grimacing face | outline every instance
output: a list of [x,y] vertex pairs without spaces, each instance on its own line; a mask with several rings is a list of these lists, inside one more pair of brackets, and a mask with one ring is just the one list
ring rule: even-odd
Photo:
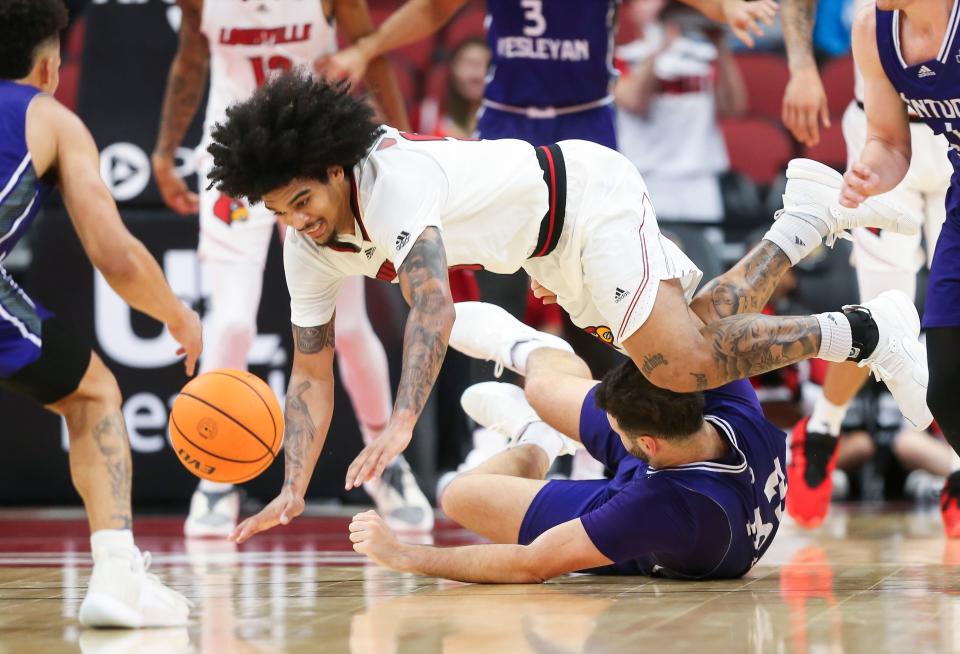
[[[342,217],[342,204],[344,200],[335,183],[333,175],[326,184],[315,179],[296,178],[286,185],[273,190],[263,196],[262,200],[267,209],[274,213],[277,218],[282,224],[292,227],[322,246],[335,237],[337,227]],[[343,177],[343,169],[338,167],[340,181]]]

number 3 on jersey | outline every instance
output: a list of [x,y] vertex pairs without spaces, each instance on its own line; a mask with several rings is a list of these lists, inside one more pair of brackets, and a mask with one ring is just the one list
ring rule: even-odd
[[523,32],[525,36],[536,37],[543,35],[546,30],[546,21],[543,15],[543,0],[521,0],[521,6],[524,11],[524,20],[531,24],[524,24]]
[[287,57],[277,55],[269,57],[250,57],[249,60],[252,65],[257,87],[261,86],[267,81],[268,75],[289,70],[293,68],[293,62]]

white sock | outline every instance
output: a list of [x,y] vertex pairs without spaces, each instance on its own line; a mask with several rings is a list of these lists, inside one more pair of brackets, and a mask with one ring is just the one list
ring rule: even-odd
[[541,341],[537,340],[528,340],[517,343],[513,346],[510,353],[510,357],[514,367],[519,371],[519,374],[526,375],[526,368],[529,356],[534,351],[548,346]]
[[835,362],[844,362],[850,357],[853,343],[850,323],[842,312],[828,312],[815,315],[819,323],[821,332],[821,343],[817,358]]
[[808,432],[823,433],[828,434],[835,437],[839,436],[841,426],[847,410],[848,404],[840,405],[834,404],[822,395],[816,402],[812,413],[808,422],[807,428]]
[[551,465],[565,445],[561,434],[544,422],[538,421],[529,424],[523,432],[517,443],[519,445],[534,445],[539,447],[546,453],[549,462],[548,465]]
[[199,482],[198,489],[199,490],[206,493],[222,493],[230,491],[234,488],[234,484],[224,483],[219,483],[204,479]]
[[797,212],[786,212],[776,219],[764,237],[764,239],[772,242],[779,247],[790,259],[791,265],[795,265],[807,256],[820,245],[829,232],[826,224],[820,219],[810,215]]
[[126,529],[102,529],[92,533],[90,538],[92,554],[95,562],[109,556],[111,552],[136,549],[133,538],[132,530]]

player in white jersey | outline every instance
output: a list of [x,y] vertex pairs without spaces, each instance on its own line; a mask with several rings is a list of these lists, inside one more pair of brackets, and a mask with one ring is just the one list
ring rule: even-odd
[[[256,318],[261,295],[263,270],[276,218],[264,208],[208,188],[206,174],[213,162],[205,152],[212,126],[225,118],[228,106],[249,97],[255,89],[276,73],[298,66],[313,67],[316,61],[336,51],[336,23],[352,41],[374,29],[364,2],[354,0],[178,0],[182,13],[179,50],[172,64],[158,140],[153,157],[154,172],[164,200],[175,212],[189,216],[199,211],[200,231],[198,254],[211,290],[210,311],[206,319],[209,347],[202,360],[201,371],[223,368],[246,369],[248,354],[256,334]],[[391,403],[386,355],[367,318],[363,282],[356,278],[338,303],[339,359],[341,377],[353,403],[365,444],[371,442],[388,422]],[[398,529],[431,529],[433,512],[403,457],[397,459],[382,482],[367,485],[366,490]],[[202,481],[194,495],[185,528],[187,536],[226,536],[235,528],[241,494],[231,485]],[[191,192],[175,171],[174,158],[202,98],[208,67],[211,76],[199,162],[200,196]],[[380,59],[366,77],[387,118],[405,124],[407,120],[401,95],[387,61]]]
[[[650,382],[680,392],[708,388],[815,356],[832,360],[856,359],[883,377],[908,416],[924,426],[931,420],[924,401],[926,369],[916,310],[903,294],[891,293],[866,306],[809,317],[773,317],[730,310],[761,307],[758,294],[777,278],[757,270],[788,267],[847,228],[865,225],[916,231],[900,213],[876,201],[850,212],[833,207],[841,181],[839,173],[807,159],[790,163],[784,209],[759,247],[696,300],[712,317],[706,325],[687,306],[701,272],[660,231],[641,176],[626,158],[611,149],[581,140],[537,147],[518,140],[460,141],[408,134],[376,124],[370,107],[352,98],[346,83],[329,83],[298,71],[278,76],[231,110],[226,121],[213,130],[211,179],[227,194],[264,202],[288,228],[284,257],[297,345],[287,400],[286,478],[280,497],[234,532],[238,540],[298,515],[332,412],[333,310],[344,279],[358,275],[398,281],[411,310],[406,321],[402,371],[394,410],[387,428],[349,467],[347,488],[378,477],[388,462],[408,445],[442,363],[455,314],[446,273],[451,266],[481,266],[494,272],[511,273],[522,268],[554,292],[575,323],[627,352]],[[497,362],[515,368],[527,349],[522,343],[504,343]],[[458,324],[484,343],[480,356],[489,350],[486,324]]]
[[[867,229],[852,230],[853,264],[856,271],[861,302],[873,299],[886,290],[897,289],[915,298],[917,273],[924,263],[931,263],[936,242],[946,216],[945,199],[953,169],[945,154],[949,146],[945,138],[935,134],[918,119],[911,116],[910,130],[913,154],[907,174],[901,183],[885,195],[923,220],[923,237],[927,248],[921,247],[921,233],[910,235]],[[831,475],[837,460],[837,439],[848,406],[867,380],[867,371],[845,363],[830,365],[821,396],[816,401],[811,415],[795,426],[791,440],[790,484],[787,501],[788,512],[803,526],[813,528],[821,524],[827,514],[832,492]],[[819,141],[818,117],[828,126],[829,118],[826,97],[813,56],[811,37],[813,7],[816,0],[784,0],[782,7],[785,40],[790,61],[791,79],[784,96],[783,113],[784,122],[798,140],[809,146]],[[867,122],[863,107],[863,77],[855,67],[854,72],[854,99],[843,114],[842,127],[849,163],[853,163],[863,150],[867,137]],[[867,4],[866,0],[856,0],[857,11]]]

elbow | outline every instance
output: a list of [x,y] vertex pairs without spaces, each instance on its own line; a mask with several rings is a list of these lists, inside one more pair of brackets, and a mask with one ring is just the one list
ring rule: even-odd
[[113,247],[101,252],[91,254],[91,261],[112,286],[125,284],[131,280],[137,275],[138,267],[135,257],[129,249],[121,247]]

